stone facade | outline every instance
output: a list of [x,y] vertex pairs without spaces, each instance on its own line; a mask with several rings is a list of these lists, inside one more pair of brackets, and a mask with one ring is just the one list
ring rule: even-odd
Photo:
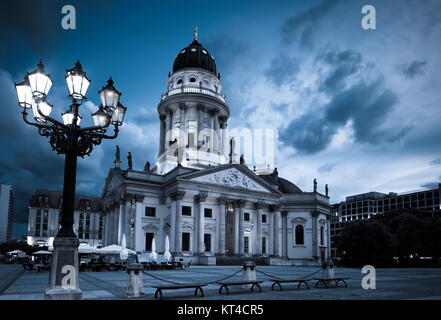
[[[37,190],[30,200],[28,223],[28,232],[27,241],[29,245],[37,244],[43,246],[47,246],[51,247],[54,239],[59,229],[59,222],[61,210],[62,198],[62,192],[58,191],[41,190]],[[103,232],[103,216],[101,212],[100,199],[98,198],[78,195],[75,199],[74,222],[74,233],[78,236],[80,243],[86,243],[91,246],[98,247],[101,245]]]

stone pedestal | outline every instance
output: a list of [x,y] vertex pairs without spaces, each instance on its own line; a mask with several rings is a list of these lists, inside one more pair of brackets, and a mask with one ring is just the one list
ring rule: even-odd
[[[328,259],[322,263],[322,275],[324,279],[333,279],[335,278],[334,271],[334,264],[332,260],[333,259]],[[332,285],[334,285],[333,280],[331,284]]]
[[[255,281],[256,279],[256,263],[253,261],[245,261],[243,264],[243,281]],[[250,289],[252,285],[243,285],[242,287],[245,289]]]
[[49,283],[49,288],[45,293],[45,300],[78,300],[82,298],[82,293],[79,287],[79,271],[78,250],[79,242],[76,237],[56,237],[53,244],[54,248],[51,265],[51,269]]
[[127,265],[127,269],[128,277],[126,291],[126,296],[130,298],[135,297],[140,297],[144,296],[143,285],[143,281],[142,272],[143,268],[142,264],[140,264],[134,263],[136,264],[131,264]]

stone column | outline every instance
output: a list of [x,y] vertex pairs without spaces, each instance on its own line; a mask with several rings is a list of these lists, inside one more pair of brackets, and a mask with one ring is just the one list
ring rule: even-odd
[[124,199],[120,199],[119,205],[118,224],[118,235],[117,244],[121,246],[122,236],[124,232],[124,223],[125,207],[125,203]]
[[219,126],[218,111],[216,110],[214,111],[213,112],[213,125],[212,138],[213,136],[212,143],[212,153],[215,153],[217,156],[219,153]]
[[176,209],[176,203],[175,198],[171,198],[172,202],[170,206],[168,207],[170,218],[169,240],[169,249],[170,253],[175,252],[175,243],[176,223],[176,213],[175,215]]
[[313,211],[311,212],[312,220],[312,258],[316,260],[319,258],[318,249],[318,240],[317,219],[319,215],[319,212],[317,211]]
[[199,137],[200,133],[203,129],[202,122],[204,108],[202,105],[198,105],[197,108],[197,121],[196,140],[196,145],[198,149],[201,146],[202,140],[200,142]]
[[240,254],[239,253],[239,218],[240,214],[239,212],[240,208],[237,206],[236,202],[233,202],[234,210],[234,253],[236,255]]
[[172,139],[172,110],[168,109],[167,108],[166,115],[166,129],[164,145],[164,149],[165,151],[168,150],[169,144],[169,143]]
[[182,191],[176,191],[171,195],[172,201],[176,201],[175,220],[175,246],[174,251],[175,249],[175,255],[182,255],[182,231],[181,216],[182,204],[182,200],[186,192]]
[[256,212],[256,228],[257,226],[256,240],[257,244],[256,245],[256,254],[261,255],[262,253],[262,210],[264,206],[264,203],[260,202],[259,202],[254,204],[254,205]]
[[324,231],[326,231],[327,243],[326,242],[327,248],[327,257],[325,258],[332,258],[331,251],[331,247],[330,230],[331,230],[330,225],[331,219],[331,215],[327,215],[327,225],[326,223],[327,229]]
[[131,208],[132,196],[131,194],[125,194],[124,197],[125,204],[124,208],[125,208],[123,224],[123,235],[125,235],[126,241],[126,245],[127,249],[132,247],[130,233]]
[[284,259],[288,259],[287,240],[287,212],[282,212],[282,243],[282,258]]
[[245,228],[244,223],[244,208],[246,204],[246,200],[238,200],[236,203],[239,209],[239,254],[244,254],[244,232]]
[[227,118],[225,117],[219,117],[220,121],[221,131],[221,152],[224,157],[226,157],[227,156],[226,151],[226,134],[227,122]]
[[166,124],[165,123],[166,116],[164,115],[159,115],[160,123],[160,142],[159,146],[160,146],[159,150],[159,154],[160,154],[164,151],[165,145]]
[[281,219],[280,206],[278,205],[273,205],[274,225],[274,248],[273,253],[276,257],[280,257],[281,255]]
[[144,244],[143,244],[141,239],[143,238],[141,232],[142,232],[141,223],[141,219],[143,215],[143,207],[144,195],[142,194],[134,194],[133,198],[135,202],[135,212],[133,217],[134,223],[133,239],[132,242],[133,250],[138,251],[142,251],[144,247]]
[[204,234],[204,224],[205,226],[204,216],[205,202],[208,195],[208,193],[206,192],[200,192],[198,195],[194,196],[194,203],[198,204],[199,213],[198,211],[198,252],[201,256],[205,253]]
[[115,201],[114,204],[113,222],[112,239],[111,244],[117,244],[118,242],[119,223],[119,207],[120,205],[118,201]]
[[274,255],[274,212],[268,212],[268,219],[270,227],[269,230],[269,248],[268,252],[270,255]]
[[221,255],[225,255],[226,253],[225,248],[225,244],[226,236],[225,238],[226,232],[226,204],[227,200],[225,197],[221,197],[217,199],[217,203],[219,207],[219,254]]

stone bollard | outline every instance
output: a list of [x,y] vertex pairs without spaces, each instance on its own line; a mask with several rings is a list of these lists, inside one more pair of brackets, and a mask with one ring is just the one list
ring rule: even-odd
[[[256,279],[256,263],[253,261],[245,261],[243,264],[243,280],[244,282],[249,281],[255,281]],[[242,287],[246,289],[250,289],[252,285],[243,285]]]
[[128,280],[127,283],[126,292],[126,296],[130,298],[135,297],[141,297],[144,295],[143,288],[143,278],[142,276],[143,266],[142,264],[134,263],[135,264],[131,264],[127,265]]
[[[323,261],[322,265],[322,269],[323,279],[333,279],[335,278],[334,271],[334,264],[332,259],[328,258],[327,260]],[[335,285],[334,281],[332,281],[328,284],[332,285]]]

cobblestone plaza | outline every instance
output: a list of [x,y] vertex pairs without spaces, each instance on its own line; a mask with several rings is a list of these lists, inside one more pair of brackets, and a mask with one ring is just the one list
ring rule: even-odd
[[[347,277],[348,288],[331,288],[327,289],[315,288],[315,280],[310,281],[310,290],[297,289],[297,285],[283,284],[283,291],[272,291],[269,277],[257,272],[257,280],[267,280],[262,283],[262,293],[257,292],[251,293],[247,290],[239,287],[233,287],[230,291],[230,295],[218,294],[219,284],[211,284],[204,287],[205,297],[193,297],[193,289],[164,291],[164,299],[188,299],[219,300],[223,299],[246,300],[325,300],[333,299],[342,300],[400,300],[404,299],[441,300],[441,269],[432,268],[386,269],[376,269],[376,290],[362,290],[361,281],[364,275],[360,269],[344,268],[336,268],[335,273],[336,277]],[[48,285],[49,273],[37,273],[33,271],[23,271],[22,266],[10,265],[0,265],[0,300],[43,300],[45,291]],[[83,292],[83,299],[88,300],[126,299],[125,293],[128,274],[122,270],[118,272],[80,272],[80,287]],[[241,269],[241,266],[192,266],[186,270],[172,271],[149,271],[156,277],[179,283],[208,283],[225,277]],[[319,269],[308,267],[268,266],[258,266],[257,270],[282,278],[294,279],[304,277]],[[144,297],[139,299],[154,299],[154,286],[165,283],[144,274]],[[242,280],[242,271],[228,280]],[[307,278],[321,277],[321,271]]]

